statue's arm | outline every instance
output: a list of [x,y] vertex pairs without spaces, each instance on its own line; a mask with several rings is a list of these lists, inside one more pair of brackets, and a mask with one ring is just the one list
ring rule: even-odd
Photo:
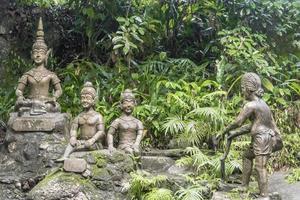
[[62,90],[59,78],[58,79],[57,75],[53,74],[52,81],[52,82],[54,86],[55,92],[54,91],[54,96],[56,99],[60,97],[62,94]]
[[138,147],[139,146],[142,139],[143,135],[144,128],[142,122],[138,121],[138,127],[136,140],[134,144],[134,145]]
[[24,98],[23,94],[26,86],[27,84],[27,75],[24,75],[19,79],[18,84],[16,91],[16,94],[17,98]]
[[226,134],[230,131],[241,126],[251,115],[253,113],[253,109],[251,105],[250,104],[246,104],[239,114],[238,116],[235,120],[235,121],[228,125],[225,129],[224,134]]
[[100,114],[99,117],[97,125],[97,131],[94,136],[90,139],[92,144],[94,144],[99,138],[104,137],[105,133],[104,132],[104,120],[102,116]]
[[113,145],[113,136],[118,128],[118,119],[114,120],[110,126],[110,127],[107,134],[107,141],[108,147],[109,149],[113,149],[114,148]]
[[229,132],[229,139],[235,138],[236,137],[250,132],[251,130],[252,124],[248,124],[241,126],[241,127]]
[[77,142],[77,131],[79,126],[78,123],[79,125],[78,121],[78,117],[76,117],[73,121],[71,126],[70,135],[70,144],[73,146],[75,146]]

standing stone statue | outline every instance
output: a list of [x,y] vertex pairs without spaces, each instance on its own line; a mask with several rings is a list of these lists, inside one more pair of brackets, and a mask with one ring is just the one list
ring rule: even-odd
[[93,86],[91,82],[86,82],[81,92],[81,104],[84,110],[84,111],[77,116],[74,120],[71,126],[70,136],[70,141],[64,153],[63,157],[56,161],[64,161],[73,151],[84,150],[94,150],[99,149],[101,145],[97,143],[99,139],[105,135],[104,130],[104,121],[102,115],[94,110],[95,103],[97,98],[96,91]]
[[[245,151],[243,158],[243,186],[248,187],[249,185],[253,164],[253,160],[255,160],[255,168],[257,172],[257,178],[260,194],[263,198],[268,196],[268,184],[267,163],[272,151],[276,151],[282,149],[282,143],[279,131],[272,116],[271,110],[265,102],[261,98],[263,94],[263,90],[261,87],[261,81],[258,75],[254,73],[245,73],[241,80],[241,88],[247,102],[234,122],[229,125],[225,130],[224,134],[229,134],[228,139],[231,139],[237,136],[250,132],[251,138],[252,138],[250,148]],[[248,118],[252,123],[244,126],[240,129],[236,129],[241,126]],[[236,131],[230,131],[234,129]]]
[[[17,101],[15,106],[15,110],[19,112],[19,115],[21,115],[25,112],[29,111],[31,115],[40,115],[49,112],[57,112],[60,110],[60,106],[56,101],[62,94],[62,90],[59,79],[55,73],[50,71],[46,69],[47,60],[50,52],[44,40],[44,36],[42,20],[41,17],[39,20],[37,33],[36,36],[36,40],[32,48],[32,58],[34,62],[34,68],[27,72],[19,79],[17,89],[16,88]],[[30,88],[29,89],[29,94],[27,98],[24,97],[24,92],[26,87]],[[53,86],[54,94],[50,96],[49,92],[50,86]]]
[[118,146],[117,148],[131,154],[140,152],[139,146],[142,139],[144,127],[141,121],[132,116],[133,109],[136,104],[136,101],[134,95],[131,90],[127,89],[121,94],[121,108],[123,112],[121,116],[113,121],[110,127],[107,135],[107,139],[108,147],[110,151],[114,151],[115,149],[113,146],[113,135],[118,132],[119,137]]
[[62,95],[62,90],[60,80],[55,73],[46,69],[47,61],[50,52],[44,40],[44,35],[42,19],[40,17],[38,24],[38,29],[36,35],[36,40],[32,47],[32,58],[34,62],[34,68],[27,72],[19,79],[16,91],[17,100],[15,104],[15,112],[11,113],[8,125],[13,131],[20,132],[68,132],[69,126],[69,115],[60,112],[60,106],[56,100]]

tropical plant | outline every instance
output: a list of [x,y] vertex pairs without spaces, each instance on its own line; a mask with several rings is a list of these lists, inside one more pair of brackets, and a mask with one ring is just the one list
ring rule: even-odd
[[290,183],[294,183],[298,181],[300,181],[300,170],[299,168],[297,169],[293,169],[288,175],[287,177],[286,175],[286,178],[289,184]]
[[172,199],[172,193],[170,190],[166,189],[158,189],[163,183],[167,181],[167,177],[162,175],[154,176],[150,176],[150,174],[144,171],[138,171],[130,174],[131,176],[129,192],[129,195],[131,199],[138,199],[136,200],[146,199],[150,200],[151,199],[158,199],[158,195],[163,195],[168,199]]

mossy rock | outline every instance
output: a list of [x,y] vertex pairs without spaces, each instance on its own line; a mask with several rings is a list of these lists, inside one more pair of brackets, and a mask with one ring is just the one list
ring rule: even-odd
[[103,199],[105,194],[97,189],[97,187],[89,180],[84,178],[80,175],[72,173],[67,173],[60,171],[48,175],[30,191],[28,195],[29,199],[38,200],[43,200],[66,199],[75,199],[90,200]]
[[116,152],[115,150],[109,158],[110,162],[115,163],[121,162],[123,161],[128,157],[130,156],[126,154],[122,151],[118,151],[118,149]]
[[105,168],[100,168],[95,165],[92,168],[92,179],[100,181],[107,181],[111,180],[111,177],[107,169]]

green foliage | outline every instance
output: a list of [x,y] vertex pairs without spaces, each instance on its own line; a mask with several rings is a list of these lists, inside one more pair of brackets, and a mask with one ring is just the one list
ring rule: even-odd
[[131,199],[135,199],[140,200],[142,199],[149,200],[159,199],[159,195],[163,195],[167,199],[173,199],[171,191],[167,189],[163,189],[163,188],[158,189],[163,183],[167,181],[167,177],[165,176],[160,175],[156,176],[150,176],[150,174],[144,171],[138,171],[134,173],[131,173],[131,178],[130,182],[129,195]]
[[175,195],[177,195],[179,200],[203,200],[205,199],[203,193],[206,189],[206,187],[199,185],[193,185],[187,188],[182,188],[175,193]]
[[[191,166],[195,168],[197,172],[197,174],[208,174],[211,178],[215,179],[221,177],[220,168],[221,168],[220,163],[220,154],[213,155],[209,155],[207,152],[206,155],[203,151],[196,147],[187,147],[185,152],[189,154],[189,155],[182,158],[176,161],[176,163],[180,166]],[[238,170],[240,171],[242,170],[241,166],[241,162],[240,151],[237,151],[236,147],[241,145],[240,144],[235,146],[234,145],[227,158],[225,164],[226,165],[225,172],[227,176],[233,174],[233,172]]]
[[294,183],[300,181],[300,168],[296,168],[298,169],[293,169],[288,175],[286,178],[289,184],[290,183]]
[[163,188],[158,188],[160,189],[152,189],[152,191],[146,194],[144,200],[174,200],[174,198],[171,190]]

